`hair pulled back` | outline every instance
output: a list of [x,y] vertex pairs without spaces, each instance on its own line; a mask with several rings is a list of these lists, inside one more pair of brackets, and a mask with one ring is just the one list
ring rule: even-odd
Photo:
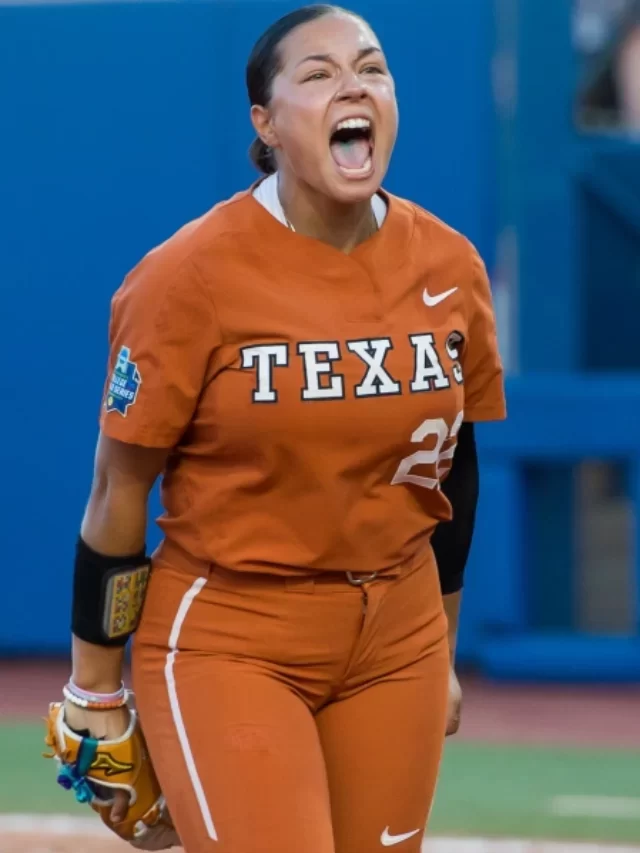
[[[251,106],[267,106],[271,98],[273,81],[281,67],[280,45],[285,37],[298,27],[330,14],[347,12],[343,8],[327,4],[315,4],[302,7],[282,17],[270,26],[260,37],[254,46],[249,57],[246,68],[246,87]],[[274,152],[260,138],[256,138],[250,146],[249,157],[258,170],[267,175],[275,173],[277,168]]]

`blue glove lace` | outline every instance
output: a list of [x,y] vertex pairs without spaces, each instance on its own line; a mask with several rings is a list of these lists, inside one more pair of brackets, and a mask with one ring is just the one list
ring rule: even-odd
[[65,763],[61,765],[56,781],[66,790],[73,790],[77,801],[82,804],[91,802],[94,798],[95,794],[86,778],[87,773],[93,763],[97,750],[98,742],[95,738],[87,737],[82,739],[75,764]]

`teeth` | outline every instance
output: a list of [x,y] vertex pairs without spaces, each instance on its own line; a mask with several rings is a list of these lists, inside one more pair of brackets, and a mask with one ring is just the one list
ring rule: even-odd
[[335,130],[350,129],[367,129],[371,127],[371,123],[368,119],[360,118],[352,118],[341,121],[337,126]]

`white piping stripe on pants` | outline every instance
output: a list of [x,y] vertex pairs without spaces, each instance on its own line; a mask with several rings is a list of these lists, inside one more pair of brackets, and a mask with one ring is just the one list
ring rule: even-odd
[[172,715],[187,768],[202,815],[208,835],[213,840],[217,842],[218,838],[195,762],[184,723],[177,693],[174,669],[176,657],[178,653],[178,642],[183,624],[193,602],[206,583],[206,578],[197,578],[183,597],[174,620],[169,640],[169,650],[165,667],[165,673]]

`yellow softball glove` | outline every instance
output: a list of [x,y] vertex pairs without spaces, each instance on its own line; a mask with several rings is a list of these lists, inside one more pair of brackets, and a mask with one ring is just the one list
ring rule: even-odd
[[[65,723],[63,703],[50,703],[45,743],[54,751],[44,757],[57,759],[58,771],[57,781],[64,789],[74,791],[77,801],[87,803],[99,814],[103,822],[120,837],[131,842],[143,842],[144,836],[153,828],[166,827],[172,830],[172,823],[146,748],[136,712],[129,708],[130,722],[128,729],[120,738],[112,740],[99,740],[76,733]],[[128,811],[123,821],[115,824],[109,819],[115,790],[123,790],[130,795]]]

